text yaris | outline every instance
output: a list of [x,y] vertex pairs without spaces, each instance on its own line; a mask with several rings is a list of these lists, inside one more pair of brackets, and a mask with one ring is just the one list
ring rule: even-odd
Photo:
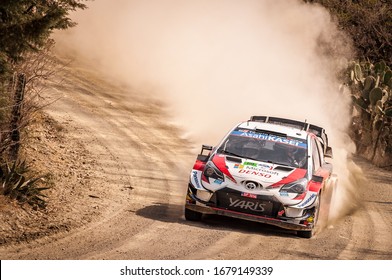
[[241,209],[250,210],[257,212],[263,212],[265,211],[264,204],[263,204],[259,202],[246,201],[238,199],[233,200],[235,199],[230,198],[230,207],[241,208]]

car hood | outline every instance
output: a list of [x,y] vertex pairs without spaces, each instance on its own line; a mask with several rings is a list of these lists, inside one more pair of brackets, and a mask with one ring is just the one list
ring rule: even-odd
[[279,187],[283,185],[297,180],[306,176],[306,169],[296,168],[272,163],[264,162],[243,158],[235,157],[219,154],[215,154],[211,160],[218,169],[230,179],[230,184],[243,184],[250,181],[258,183],[262,189]]

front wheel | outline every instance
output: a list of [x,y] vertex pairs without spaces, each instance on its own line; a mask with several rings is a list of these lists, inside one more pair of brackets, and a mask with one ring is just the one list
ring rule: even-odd
[[297,236],[303,238],[311,238],[313,235],[313,230],[309,231],[299,231],[297,232]]
[[321,198],[319,197],[317,202],[314,208],[313,213],[313,227],[311,230],[307,231],[297,231],[297,236],[303,238],[311,238],[315,233],[315,228],[319,218],[320,206],[320,202]]
[[191,221],[200,221],[202,217],[202,213],[198,212],[185,208],[185,219]]

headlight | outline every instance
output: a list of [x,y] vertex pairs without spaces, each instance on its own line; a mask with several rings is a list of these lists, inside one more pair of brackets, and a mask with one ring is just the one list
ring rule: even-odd
[[222,181],[224,181],[224,176],[222,172],[211,162],[208,162],[206,165],[206,166],[203,173],[206,178],[209,178],[218,179]]
[[298,180],[291,183],[285,184],[280,190],[280,192],[296,193],[301,194],[305,192],[306,190],[307,185],[308,181],[306,178],[302,178]]

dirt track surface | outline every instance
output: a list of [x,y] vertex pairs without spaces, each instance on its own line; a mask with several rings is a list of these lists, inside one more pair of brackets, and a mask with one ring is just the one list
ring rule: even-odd
[[48,208],[43,211],[25,211],[5,204],[1,205],[1,230],[0,259],[7,259],[337,259],[392,259],[392,173],[375,167],[363,160],[356,160],[368,179],[368,185],[358,190],[361,200],[358,210],[322,230],[311,239],[299,239],[295,233],[270,226],[220,217],[207,217],[200,223],[184,221],[183,208],[188,175],[195,156],[191,151],[189,142],[179,137],[180,133],[177,128],[167,125],[159,103],[152,101],[129,89],[109,83],[96,74],[75,67],[65,70],[66,76],[62,85],[53,84],[47,95],[59,100],[46,108],[40,122],[31,128],[32,142],[25,150],[36,155],[33,162],[38,169],[50,171],[52,188],[48,194],[50,198]]

